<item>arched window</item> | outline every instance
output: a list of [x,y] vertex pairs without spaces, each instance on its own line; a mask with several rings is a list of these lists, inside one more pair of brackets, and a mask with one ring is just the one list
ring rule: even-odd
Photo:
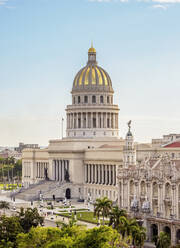
[[78,96],[78,103],[80,103],[80,96]]
[[84,96],[84,103],[88,103],[88,96]]
[[96,96],[93,95],[92,98],[92,103],[96,103]]
[[100,96],[100,103],[103,103],[104,101],[103,96]]

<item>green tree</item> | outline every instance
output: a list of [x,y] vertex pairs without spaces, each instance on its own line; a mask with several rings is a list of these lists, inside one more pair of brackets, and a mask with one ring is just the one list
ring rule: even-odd
[[37,227],[35,228],[30,228],[32,229],[28,232],[30,233],[22,233],[17,236],[17,241],[16,239],[17,247],[20,248],[44,248],[49,244],[60,239],[63,235],[62,236],[62,231],[58,228],[53,228],[51,227],[47,228]]
[[4,211],[4,216],[5,214],[5,210],[8,209],[9,209],[9,203],[5,201],[0,201],[0,209],[3,209]]
[[132,229],[132,236],[133,242],[136,246],[140,248],[144,246],[144,243],[146,239],[146,229],[143,227],[138,226],[134,226]]
[[2,246],[3,247],[15,247],[16,236],[20,233],[24,231],[23,230],[19,222],[19,221],[18,217],[12,216],[14,217],[8,217],[4,215],[0,217],[0,243]]
[[30,233],[22,233],[18,235],[16,243],[17,243],[17,248],[89,248],[87,247],[94,248],[117,248],[128,247],[129,242],[123,239],[121,235],[114,229],[112,227],[102,226],[100,228],[86,229],[75,225],[70,227],[64,228],[63,230],[58,228],[41,228],[43,227],[31,228]]
[[103,217],[103,226],[105,223],[104,218],[108,216],[110,212],[110,211],[112,208],[112,201],[110,200],[106,197],[100,199],[96,199],[96,201],[94,205],[95,209],[94,210],[94,215],[97,216],[98,216],[98,219],[101,213]]
[[37,227],[38,225],[42,225],[44,221],[44,218],[39,215],[37,208],[31,209],[32,208],[28,208],[25,210],[22,208],[21,208],[18,216],[19,218],[20,223],[25,233],[30,231],[31,227]]
[[156,247],[159,248],[169,248],[171,243],[170,238],[168,234],[164,232],[160,232],[160,236],[159,234]]
[[99,228],[95,228],[87,230],[85,234],[80,237],[75,244],[77,245],[73,247],[81,248],[85,248],[89,247],[94,248],[109,248],[124,247],[128,247],[128,244],[116,230],[111,227],[106,226],[102,226]]
[[110,219],[109,224],[109,226],[113,226],[113,228],[117,229],[120,223],[120,217],[125,216],[123,217],[127,217],[127,213],[126,210],[122,209],[118,209],[120,208],[117,206],[115,206],[115,208],[114,206],[109,214]]

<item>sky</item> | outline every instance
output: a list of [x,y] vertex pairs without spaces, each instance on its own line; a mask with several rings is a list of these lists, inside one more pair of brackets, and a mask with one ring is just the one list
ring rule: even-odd
[[92,40],[97,52],[98,64],[104,68],[110,75],[115,93],[114,102],[120,106],[119,121],[119,131],[121,137],[125,137],[127,130],[127,122],[132,119],[132,129],[137,142],[150,142],[152,138],[158,138],[165,134],[174,133],[180,133],[180,45],[180,0],[0,0],[0,146],[17,146],[19,142],[30,143],[37,143],[46,147],[50,139],[56,139],[61,137],[61,120],[65,115],[66,104],[71,104],[71,92],[74,76],[87,63],[87,52]]

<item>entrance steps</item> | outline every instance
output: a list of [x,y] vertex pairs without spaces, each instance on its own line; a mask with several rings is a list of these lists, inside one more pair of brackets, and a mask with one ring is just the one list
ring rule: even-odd
[[[42,181],[37,184],[33,184],[28,187],[30,188],[24,189],[26,188],[22,188],[20,192],[16,193],[15,197],[19,199],[26,200],[26,201],[37,200],[39,199],[40,193],[44,195],[46,193],[50,191],[50,192],[54,189],[59,185],[59,183],[54,181],[49,181],[45,180],[43,181]],[[52,198],[52,195],[51,196]]]

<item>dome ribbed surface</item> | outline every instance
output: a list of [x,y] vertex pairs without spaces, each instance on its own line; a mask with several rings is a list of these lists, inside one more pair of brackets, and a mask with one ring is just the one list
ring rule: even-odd
[[95,64],[89,64],[83,68],[76,74],[73,84],[73,91],[78,91],[84,89],[96,89],[108,91],[113,91],[112,87],[112,83],[110,77],[106,71],[100,67]]

